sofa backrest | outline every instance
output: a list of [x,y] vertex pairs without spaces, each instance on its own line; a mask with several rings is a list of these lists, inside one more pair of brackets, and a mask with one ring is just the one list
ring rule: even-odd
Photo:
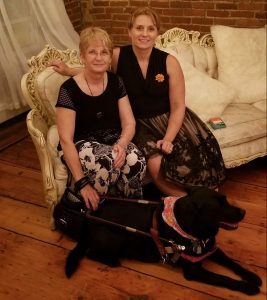
[[217,78],[217,60],[215,51],[214,42],[210,34],[200,36],[200,32],[196,31],[189,31],[179,28],[175,27],[167,31],[161,35],[157,38],[155,46],[160,49],[174,55],[180,62],[185,62],[189,63],[195,67],[200,71],[207,74],[213,78]]
[[[49,127],[55,124],[55,106],[60,86],[69,77],[61,75],[53,70],[48,64],[53,60],[58,59],[63,61],[72,67],[81,67],[78,51],[69,49],[63,51],[51,46],[48,45],[37,55],[28,60],[29,71],[23,77],[21,83],[22,91],[26,100],[31,108],[36,108],[46,122]],[[184,60],[192,65],[202,72],[207,74],[211,77],[216,78],[217,74],[217,62],[214,47],[214,43],[209,33],[200,38],[200,33],[196,31],[189,31],[179,28],[172,28],[157,38],[155,46],[158,48],[175,55],[180,60]]]

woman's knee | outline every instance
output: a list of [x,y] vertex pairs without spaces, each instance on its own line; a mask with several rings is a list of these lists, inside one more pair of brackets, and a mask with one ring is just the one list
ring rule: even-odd
[[153,157],[152,157],[147,160],[147,165],[148,171],[153,180],[157,180],[160,176],[160,171],[162,156],[158,155]]
[[126,174],[130,174],[131,176],[135,176],[138,174],[143,177],[146,171],[146,162],[145,158],[142,154],[136,147],[132,146],[130,146],[127,150],[127,152],[125,160],[125,164],[122,170],[122,172]]
[[112,167],[114,159],[112,153],[112,147],[107,145],[105,145],[95,142],[85,142],[79,150],[79,157],[82,163],[83,163],[92,168],[99,168],[99,164],[102,168],[110,169]]
[[112,147],[95,142],[85,142],[84,144],[80,144],[79,151],[78,149],[80,161],[84,172],[89,178],[94,186],[97,185],[97,190],[100,190],[102,185],[106,189],[105,185],[108,185],[118,178],[119,174],[118,170],[115,170],[113,166],[114,160],[112,153]]

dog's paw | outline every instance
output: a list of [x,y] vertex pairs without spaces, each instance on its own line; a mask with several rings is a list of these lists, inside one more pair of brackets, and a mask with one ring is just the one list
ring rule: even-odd
[[247,282],[246,287],[244,291],[245,294],[250,295],[255,295],[259,293],[260,293],[260,289],[259,286],[254,285],[249,283],[248,284]]
[[66,274],[67,278],[70,278],[76,270],[79,264],[79,262],[82,256],[80,252],[75,248],[69,253],[69,254],[66,260],[65,269],[65,276]]
[[260,291],[259,286],[252,284],[249,282],[244,281],[240,281],[240,282],[239,286],[237,290],[238,290],[246,294],[251,296],[254,295],[258,294]]
[[249,271],[249,272],[243,275],[242,278],[248,282],[253,285],[255,285],[259,287],[262,285],[262,281],[260,277],[256,274],[254,273]]

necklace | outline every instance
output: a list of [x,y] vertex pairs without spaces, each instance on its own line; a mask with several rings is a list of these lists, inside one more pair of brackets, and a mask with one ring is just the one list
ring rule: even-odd
[[[95,95],[93,94],[89,84],[84,74],[84,78],[86,82],[88,88],[92,97],[93,96]],[[102,92],[104,92],[104,86],[105,76],[103,76],[103,88]]]

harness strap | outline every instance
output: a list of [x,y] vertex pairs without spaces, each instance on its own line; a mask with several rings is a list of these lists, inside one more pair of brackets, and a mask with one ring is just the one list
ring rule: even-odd
[[157,218],[157,211],[156,209],[153,213],[152,222],[152,226],[150,229],[150,231],[152,238],[154,241],[157,247],[162,259],[162,262],[165,263],[168,259],[168,254],[164,246],[159,237],[158,229]]
[[[169,263],[175,264],[180,257],[181,256],[181,252],[185,251],[185,246],[181,245],[177,245],[177,244],[170,240],[167,240],[163,238],[159,237],[157,217],[157,210],[155,210],[153,214],[152,223],[152,228],[150,229],[151,235],[157,247],[162,259],[163,264],[164,263],[168,262]],[[171,246],[164,246],[162,241],[168,242]],[[170,259],[169,254],[173,254],[171,258]]]
[[153,228],[150,229],[151,236],[155,243],[161,256],[163,264],[164,262],[165,264],[168,260],[168,254],[163,244],[160,240],[159,238],[158,231]]

